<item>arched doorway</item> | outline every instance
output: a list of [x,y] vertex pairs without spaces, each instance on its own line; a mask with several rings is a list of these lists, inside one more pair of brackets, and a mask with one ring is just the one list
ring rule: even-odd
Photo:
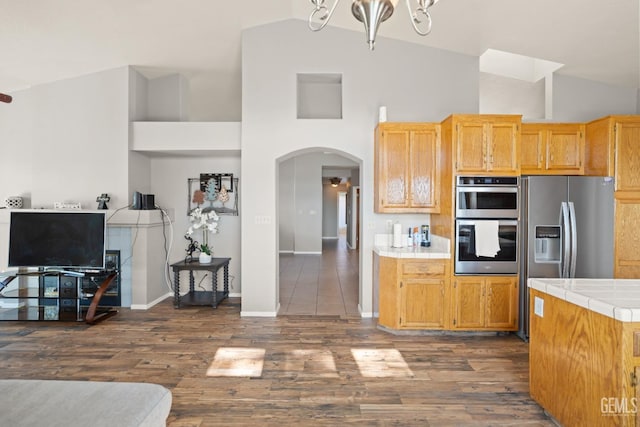
[[[359,299],[361,284],[360,270],[362,262],[358,246],[360,225],[359,191],[362,161],[347,153],[325,148],[312,148],[291,153],[278,159],[277,171],[278,265],[278,296],[279,306],[278,315],[327,315],[345,317],[359,316]],[[339,195],[344,192],[344,220],[348,232],[339,233]]]

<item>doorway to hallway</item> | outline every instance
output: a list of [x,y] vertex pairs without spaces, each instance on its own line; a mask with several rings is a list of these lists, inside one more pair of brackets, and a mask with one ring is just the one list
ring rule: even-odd
[[279,254],[280,282],[280,308],[279,315],[309,315],[338,316],[342,318],[355,317],[360,318],[358,307],[359,275],[359,256],[358,251],[348,249],[345,235],[340,235],[338,239],[332,239],[322,240],[322,255],[296,255],[285,253]]

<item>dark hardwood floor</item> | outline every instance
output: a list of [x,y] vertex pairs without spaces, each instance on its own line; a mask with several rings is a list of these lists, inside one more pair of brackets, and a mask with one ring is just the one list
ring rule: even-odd
[[169,299],[147,311],[121,310],[118,315],[94,326],[77,323],[38,322],[0,322],[0,367],[3,378],[22,378],[146,382],[162,384],[172,391],[173,403],[168,426],[289,426],[293,425],[452,426],[553,426],[528,393],[528,345],[514,336],[431,335],[425,336],[394,335],[377,329],[374,320],[325,316],[285,316],[274,318],[241,318],[238,298],[224,301],[216,310],[206,307],[174,309]]

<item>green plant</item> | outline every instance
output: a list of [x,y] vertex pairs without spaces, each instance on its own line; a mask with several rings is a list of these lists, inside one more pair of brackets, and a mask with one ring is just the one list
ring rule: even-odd
[[200,245],[200,251],[208,255],[212,255],[211,250],[211,249],[207,243],[204,243]]

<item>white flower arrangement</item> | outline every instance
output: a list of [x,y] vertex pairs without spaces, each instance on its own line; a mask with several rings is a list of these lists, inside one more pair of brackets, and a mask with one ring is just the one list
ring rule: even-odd
[[211,233],[216,234],[219,232],[218,225],[219,217],[213,209],[205,213],[199,206],[191,211],[190,216],[189,214],[191,225],[186,232],[187,236],[191,236],[197,229],[202,229],[203,235],[203,241],[199,247],[200,251],[209,255],[211,255],[211,249],[208,244],[208,234]]

